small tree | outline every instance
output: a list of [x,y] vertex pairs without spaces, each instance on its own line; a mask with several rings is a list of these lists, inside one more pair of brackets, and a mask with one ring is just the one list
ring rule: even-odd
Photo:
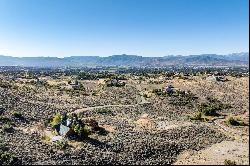
[[58,125],[61,121],[61,116],[62,115],[58,114],[57,115],[56,114],[52,120],[51,125],[54,126]]
[[84,125],[76,124],[73,129],[76,134],[77,134],[78,138],[84,138],[88,137],[88,136],[90,132],[90,129],[89,131],[88,126]]

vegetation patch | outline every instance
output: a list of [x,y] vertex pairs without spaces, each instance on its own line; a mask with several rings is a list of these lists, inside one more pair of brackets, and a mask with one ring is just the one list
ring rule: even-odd
[[192,107],[193,105],[193,100],[194,102],[197,98],[194,94],[190,92],[182,91],[179,90],[177,91],[172,94],[173,98],[171,102],[171,104],[179,106],[187,106]]
[[86,120],[84,121],[80,119],[79,118],[76,114],[69,114],[71,115],[64,114],[62,115],[58,114],[53,117],[51,122],[50,123],[52,126],[56,131],[58,135],[72,139],[80,140],[86,138],[91,134],[99,131],[100,127],[99,127],[97,122],[93,119]]
[[19,118],[23,118],[22,114],[18,112],[13,112],[12,115],[13,117],[21,119]]
[[18,164],[19,161],[17,157],[16,157],[11,153],[8,152],[9,148],[6,146],[7,145],[3,143],[1,139],[0,141],[0,165],[14,165]]
[[228,159],[224,160],[224,165],[236,165],[236,161],[230,160],[226,160]]
[[7,124],[3,124],[1,127],[2,131],[5,132],[9,132],[9,133],[13,131],[14,129],[13,130],[13,125],[10,123],[5,123]]
[[193,115],[189,118],[192,120],[206,121],[208,121],[208,119],[204,117],[203,116],[202,112],[198,112],[200,111],[193,113]]
[[220,101],[219,100],[214,98],[209,97],[207,98],[208,102],[204,103],[202,103],[199,107],[199,111],[203,113],[206,116],[216,116],[218,115],[217,111],[230,108],[232,107],[228,104],[224,104]]
[[57,148],[61,150],[66,149],[69,145],[67,140],[64,139],[60,141],[57,141],[55,145],[56,147]]
[[240,119],[232,118],[234,117],[230,117],[226,120],[226,124],[234,126],[246,126],[247,124]]

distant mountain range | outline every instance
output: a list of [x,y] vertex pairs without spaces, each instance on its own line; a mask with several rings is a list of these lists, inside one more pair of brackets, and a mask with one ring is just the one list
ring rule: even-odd
[[52,57],[16,57],[6,56],[0,55],[0,66],[14,66],[37,67],[86,67],[109,66],[137,67],[155,67],[180,66],[249,66],[249,53],[245,52],[241,53],[236,53],[225,55],[209,54],[195,55],[183,56],[179,55],[175,56],[171,55],[162,57],[145,57],[134,55],[128,55],[124,54],[120,55],[114,55],[106,57],[94,56],[74,56],[62,58]]

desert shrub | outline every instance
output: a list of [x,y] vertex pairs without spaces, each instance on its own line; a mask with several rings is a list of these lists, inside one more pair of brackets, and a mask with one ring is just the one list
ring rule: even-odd
[[203,103],[201,104],[199,110],[200,108],[200,112],[201,112],[206,116],[212,116],[217,115],[216,111],[221,109],[217,106],[219,105],[208,103]]
[[202,113],[200,112],[195,112],[191,118],[189,119],[194,120],[202,120]]
[[46,127],[44,128],[48,127],[50,120],[51,119],[47,119],[43,121],[43,127]]
[[0,116],[0,122],[7,123],[7,122],[11,122],[12,121],[8,118],[4,116]]
[[42,140],[47,141],[47,142],[51,141],[51,138],[48,136],[44,135],[43,137],[42,135]]
[[111,110],[105,109],[100,109],[96,111],[98,114],[107,115],[113,115],[113,112]]
[[217,114],[216,110],[217,111],[219,111],[219,110],[231,108],[232,107],[228,104],[225,104],[218,100],[218,99],[210,97],[207,97],[208,102],[204,103],[201,104],[199,108],[199,109],[204,115],[209,116],[216,116]]
[[18,112],[13,112],[12,115],[13,117],[18,118],[22,118],[22,114]]
[[236,162],[231,160],[226,160],[228,159],[224,160],[224,165],[236,165]]
[[13,130],[13,125],[11,123],[7,123],[3,125],[2,126],[2,131],[7,132],[12,132]]
[[229,117],[226,121],[226,122],[228,125],[239,126],[245,126],[246,124],[242,121],[238,119],[238,120],[232,117]]
[[[89,127],[90,127],[92,132],[99,130],[100,128],[97,121],[93,119],[90,119],[87,123]],[[85,130],[89,130],[89,129],[85,127]]]
[[4,113],[5,109],[0,105],[0,115],[2,115]]
[[175,104],[173,105],[185,106],[186,105],[190,105],[190,107],[192,103],[192,99],[187,97],[181,97],[171,103]]
[[5,143],[4,144],[2,139],[0,139],[0,152],[7,151],[8,149]]
[[18,159],[12,154],[8,152],[0,152],[0,165],[13,165],[17,163]]
[[88,137],[91,132],[91,128],[89,126],[81,124],[76,124],[73,128],[74,131],[77,135],[79,139],[86,138]]
[[159,96],[165,95],[167,94],[160,89],[153,89],[152,92],[153,93]]
[[58,125],[61,121],[61,116],[62,115],[58,114],[54,116],[51,122],[51,125],[54,126]]
[[57,141],[56,144],[55,144],[58,149],[65,149],[69,146],[67,140],[63,140],[61,141]]

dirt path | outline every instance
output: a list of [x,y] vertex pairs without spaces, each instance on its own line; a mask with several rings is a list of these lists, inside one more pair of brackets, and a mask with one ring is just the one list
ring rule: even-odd
[[113,107],[134,107],[138,104],[134,105],[106,105],[100,106],[88,107],[75,110],[73,113],[78,113],[91,110],[96,109],[106,108]]
[[140,92],[139,96],[138,94],[138,99],[136,99],[141,101],[138,101],[138,104],[128,105],[121,105],[123,104],[115,105],[110,105],[96,106],[83,108],[75,110],[74,113],[78,113],[91,110],[95,109],[99,109],[113,107],[136,107],[138,105],[148,104],[151,103],[147,101],[143,95],[143,93],[141,91],[141,87],[137,85],[136,87]]

